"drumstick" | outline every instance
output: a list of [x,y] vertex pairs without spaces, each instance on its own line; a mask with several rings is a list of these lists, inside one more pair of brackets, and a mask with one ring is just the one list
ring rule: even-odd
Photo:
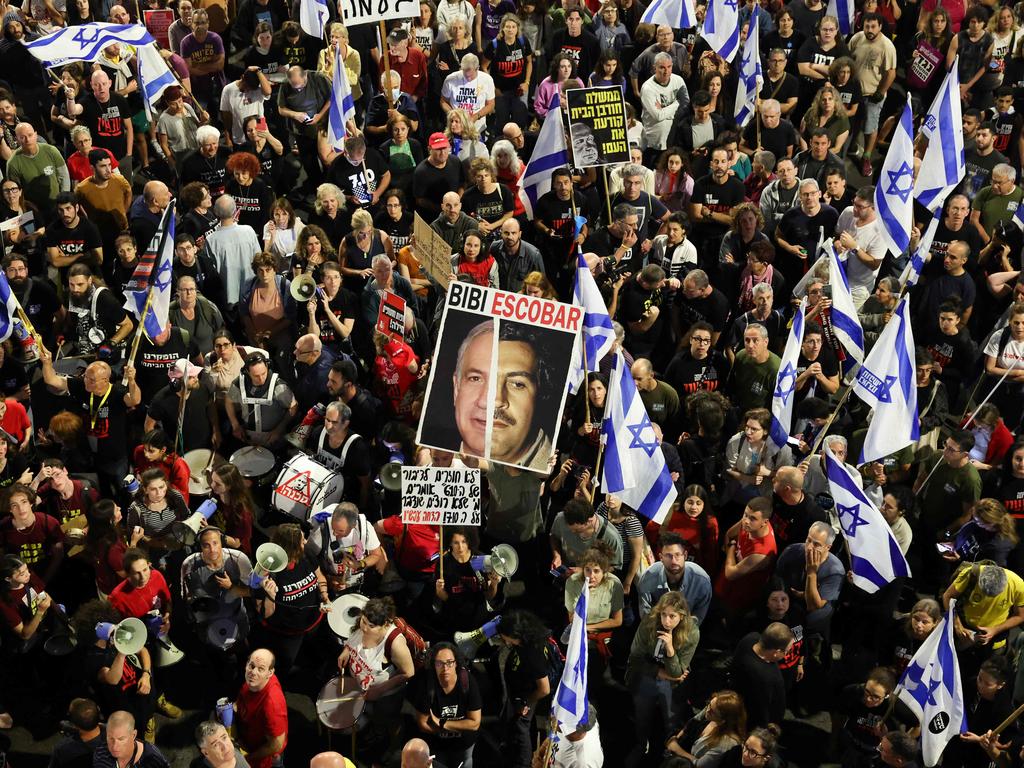
[[444,557],[443,534],[443,525],[439,525],[439,555],[440,577],[443,582],[444,578],[444,572],[443,567]]

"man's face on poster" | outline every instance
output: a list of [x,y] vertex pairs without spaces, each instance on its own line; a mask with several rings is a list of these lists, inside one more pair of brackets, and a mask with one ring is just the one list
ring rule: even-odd
[[470,342],[464,353],[461,370],[454,376],[454,397],[456,422],[466,451],[484,457],[489,408],[493,416],[490,459],[515,464],[530,442],[537,390],[537,360],[531,345],[521,341],[500,341],[498,346],[497,375],[493,408],[489,405],[488,395],[493,333],[482,333]]

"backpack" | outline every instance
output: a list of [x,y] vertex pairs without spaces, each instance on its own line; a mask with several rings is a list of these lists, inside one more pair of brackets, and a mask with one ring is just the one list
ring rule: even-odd
[[564,669],[566,661],[565,655],[557,641],[553,636],[549,635],[544,646],[543,652],[548,665],[547,675],[551,692],[555,691],[560,683]]
[[395,617],[394,621],[395,627],[388,636],[385,642],[385,655],[390,663],[391,657],[391,646],[396,637],[400,634],[404,636],[411,654],[415,670],[420,671],[426,667],[426,663],[428,646],[418,631],[400,617]]

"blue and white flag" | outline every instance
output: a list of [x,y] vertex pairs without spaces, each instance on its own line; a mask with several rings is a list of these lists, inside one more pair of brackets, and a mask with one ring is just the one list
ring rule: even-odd
[[1020,229],[1024,230],[1024,205],[1018,204],[1012,217],[1012,222]]
[[881,225],[880,231],[890,252],[897,256],[908,250],[913,225],[914,155],[912,110],[909,93],[904,110],[896,127],[884,161],[874,195],[875,208]]
[[552,173],[555,169],[568,166],[568,155],[562,123],[562,112],[559,99],[556,95],[542,125],[531,157],[520,178],[519,197],[525,207],[527,216],[533,218],[533,213],[537,200],[552,188]]
[[583,588],[575,605],[567,647],[565,665],[554,698],[554,715],[563,733],[573,733],[579,726],[588,724],[588,689],[587,678],[588,656],[587,618],[589,589],[584,578]]
[[781,359],[771,406],[771,422],[769,436],[776,449],[780,450],[788,444],[790,438],[797,372],[803,340],[807,299],[804,295],[794,313],[791,330]]
[[899,682],[897,695],[916,715],[921,726],[923,764],[930,768],[937,764],[948,742],[967,731],[967,725],[962,684],[954,640],[954,615],[956,600],[951,598],[947,614],[933,630],[914,655]]
[[745,127],[751,118],[755,116],[757,98],[764,82],[759,50],[759,19],[761,12],[756,3],[749,21],[747,38],[741,56],[734,111],[736,124],[741,128]]
[[839,31],[843,37],[849,36],[853,31],[855,8],[855,4],[854,0],[829,0],[827,6],[826,15],[834,16],[838,19]]
[[326,0],[299,0],[299,23],[304,32],[312,37],[319,39],[324,39],[326,26],[330,13]]
[[167,88],[178,84],[176,77],[169,69],[165,60],[156,47],[151,45],[144,45],[137,48],[138,80],[139,88],[144,95],[143,102],[146,114],[149,119],[153,119],[152,105],[156,105]]
[[941,208],[946,198],[965,176],[965,157],[957,60],[955,60],[922,124],[921,133],[930,139],[920,166],[914,188],[914,197],[931,212]]
[[328,116],[327,138],[331,147],[337,151],[342,151],[344,142],[347,135],[347,120],[355,120],[356,115],[352,93],[343,61],[340,54],[341,47],[336,50],[332,83],[332,93]]
[[[159,226],[148,247],[140,257],[139,262],[132,276],[124,288],[125,301],[124,308],[142,321],[144,333],[151,340],[167,329],[171,290],[175,230],[174,203],[173,199],[165,210]],[[152,290],[152,299],[148,297]]]
[[710,0],[707,7],[701,35],[709,44],[712,49],[726,62],[731,63],[739,47],[739,17],[737,0]]
[[874,593],[897,578],[911,576],[910,569],[891,528],[880,512],[865,494],[853,470],[834,456],[826,440],[824,448],[826,474],[840,524],[849,549],[853,583],[868,593]]
[[576,393],[588,372],[595,372],[599,370],[601,361],[611,349],[614,342],[614,330],[604,301],[581,251],[578,251],[576,279],[572,304],[585,308],[581,336],[573,351],[573,360],[569,374],[569,392]]
[[647,8],[641,18],[641,22],[656,25],[666,25],[675,29],[687,29],[695,27],[697,23],[694,0],[655,0]]
[[138,47],[156,42],[143,24],[134,24],[125,25],[100,22],[93,22],[64,28],[25,44],[26,49],[47,68],[59,67],[68,62],[97,60],[105,48],[115,43]]
[[911,323],[909,298],[904,296],[858,371],[853,383],[853,392],[874,410],[858,464],[876,461],[890,455],[915,442],[920,438],[918,414],[914,338]]
[[864,360],[865,350],[864,335],[852,297],[844,267],[839,259],[832,241],[828,241],[823,245],[829,260],[829,283],[832,293],[832,305],[830,309],[830,318],[834,333],[848,353],[860,363]]
[[5,341],[11,336],[15,322],[20,322],[18,314],[19,302],[13,294],[6,276],[0,270],[0,342]]
[[621,351],[616,352],[610,379],[602,430],[606,443],[603,477],[605,493],[614,494],[640,514],[659,524],[663,521],[676,497],[677,492],[667,467],[657,436]]
[[942,218],[942,207],[935,209],[932,218],[921,237],[917,247],[911,255],[911,257],[900,278],[901,291],[913,287],[918,281],[928,260],[928,255],[940,222]]

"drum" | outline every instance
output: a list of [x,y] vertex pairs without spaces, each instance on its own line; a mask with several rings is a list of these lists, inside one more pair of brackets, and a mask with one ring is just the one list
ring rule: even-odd
[[318,696],[316,704],[317,715],[321,723],[328,728],[343,732],[358,731],[366,725],[366,719],[363,713],[365,705],[364,695],[354,678],[347,676],[336,676],[326,683]]
[[297,454],[287,461],[277,476],[272,497],[272,505],[281,512],[302,521],[307,521],[313,513],[341,500],[344,482],[342,477],[304,454]]
[[221,457],[208,449],[195,449],[184,454],[183,459],[190,469],[189,490],[190,495],[199,496],[204,496],[210,493],[208,469],[222,462]]
[[234,452],[230,458],[230,463],[237,467],[241,475],[254,484],[262,484],[273,470],[275,462],[274,456],[270,450],[261,446],[246,446]]
[[331,609],[327,614],[329,627],[340,639],[345,640],[352,635],[358,624],[358,620],[363,608],[370,598],[360,594],[353,593],[340,596],[332,602]]

